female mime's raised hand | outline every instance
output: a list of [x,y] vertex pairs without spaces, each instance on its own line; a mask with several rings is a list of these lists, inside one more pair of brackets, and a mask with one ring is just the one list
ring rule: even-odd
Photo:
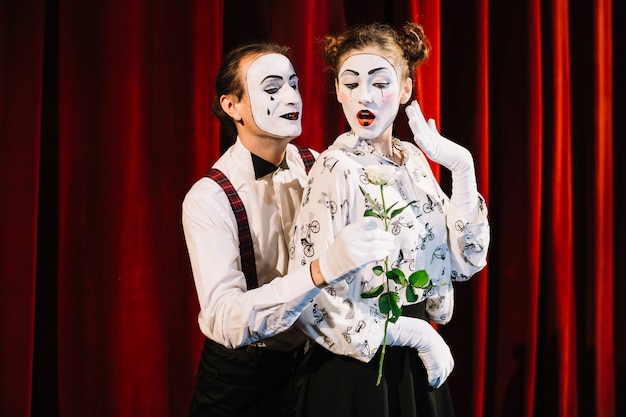
[[414,136],[414,140],[419,148],[424,152],[429,159],[449,169],[452,174],[452,192],[451,201],[457,205],[462,212],[470,216],[476,211],[479,202],[473,158],[470,152],[465,148],[451,141],[440,134],[433,119],[426,121],[418,103],[414,100],[405,110],[410,128]]

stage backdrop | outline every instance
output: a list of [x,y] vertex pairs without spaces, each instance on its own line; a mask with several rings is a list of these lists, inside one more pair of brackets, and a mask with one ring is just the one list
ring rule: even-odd
[[[348,24],[379,21],[398,26],[411,19],[423,24],[433,43],[433,56],[417,74],[416,93],[428,117],[436,118],[443,134],[469,148],[475,156],[480,190],[488,201],[493,237],[488,268],[470,281],[457,285],[456,311],[451,324],[439,327],[456,357],[456,368],[449,379],[458,416],[626,416],[625,384],[626,346],[625,221],[625,55],[624,2],[547,0],[501,1],[388,0],[375,2],[324,0],[213,1],[193,0],[10,0],[0,2],[0,407],[0,415],[10,417],[184,416],[188,407],[203,339],[196,322],[198,307],[180,223],[181,202],[187,190],[233,140],[224,136],[210,110],[214,79],[223,51],[250,40],[270,40],[290,45],[304,100],[304,132],[297,142],[322,151],[345,126],[315,40]],[[411,141],[405,117],[397,119],[396,135]],[[441,181],[449,189],[448,173],[440,171]]]

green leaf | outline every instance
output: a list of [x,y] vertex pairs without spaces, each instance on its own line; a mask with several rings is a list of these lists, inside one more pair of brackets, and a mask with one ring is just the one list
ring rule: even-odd
[[387,292],[380,296],[378,304],[379,304],[379,308],[382,314],[386,316],[388,316],[388,315],[392,308],[392,303],[391,294],[393,293]]
[[409,282],[415,287],[419,288],[423,288],[427,285],[429,281],[429,277],[426,271],[424,270],[420,270],[413,272],[409,277]]
[[404,287],[405,286],[407,285],[407,281],[405,275],[403,271],[397,268],[393,268],[392,270],[387,272],[386,274],[387,278],[391,279],[392,280],[396,283]]
[[364,217],[375,217],[380,219],[384,219],[382,218],[384,217],[379,214],[368,209],[366,209],[364,213]]
[[383,284],[378,286],[361,293],[361,297],[364,298],[374,298],[381,294],[384,288]]
[[416,295],[414,290],[412,286],[407,286],[406,291],[406,298],[408,302],[415,302],[418,300],[418,296]]
[[413,201],[412,201],[403,207],[395,210],[392,212],[389,218],[393,218],[400,214],[405,209],[416,202],[415,200]]
[[386,292],[381,295],[379,299],[379,306],[380,310],[383,315],[388,316],[390,312],[395,319],[401,315],[402,310],[398,303],[400,299],[399,295],[394,292]]
[[396,203],[393,203],[390,207],[386,208],[385,213],[386,216],[396,204],[397,205],[398,202],[394,202]]
[[[396,302],[393,304],[392,305],[392,312],[393,318],[397,320],[401,315],[402,313],[402,309],[400,305]],[[395,292],[394,295],[395,293],[397,297],[397,295]]]
[[379,207],[379,204],[374,200],[372,198],[368,192],[361,186],[359,184],[359,187],[367,202],[368,201],[372,207]]
[[378,276],[382,275],[384,271],[383,267],[379,265],[377,265],[372,268],[373,273]]

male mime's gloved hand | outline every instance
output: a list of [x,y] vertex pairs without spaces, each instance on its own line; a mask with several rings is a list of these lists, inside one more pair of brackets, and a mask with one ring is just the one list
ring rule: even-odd
[[386,257],[394,247],[394,235],[379,228],[375,220],[371,218],[363,218],[345,227],[336,235],[335,239],[324,255],[319,257],[319,267],[326,283],[332,283],[344,278],[363,268],[366,264],[377,261]]
[[434,328],[426,321],[421,319],[401,316],[395,323],[390,323],[388,328],[386,341],[387,345],[411,347],[416,349],[427,371],[429,385],[435,388],[439,388],[445,381],[451,372],[454,366],[454,361],[448,345]]
[[435,121],[430,118],[427,123],[416,100],[414,101],[405,110],[410,128],[414,135],[414,139],[416,143],[426,155],[431,160],[449,169],[452,174],[452,194],[451,199],[468,217],[473,215],[478,205],[478,194],[473,159],[471,153],[463,147],[441,136],[437,129]]

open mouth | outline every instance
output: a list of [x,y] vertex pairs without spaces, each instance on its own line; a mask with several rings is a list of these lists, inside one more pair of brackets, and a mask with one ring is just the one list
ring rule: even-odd
[[288,120],[294,121],[298,120],[299,116],[299,112],[291,112],[293,113],[288,113],[281,116],[279,116]]
[[369,126],[374,122],[375,116],[375,115],[368,110],[362,110],[357,113],[357,119],[360,125],[365,127]]

